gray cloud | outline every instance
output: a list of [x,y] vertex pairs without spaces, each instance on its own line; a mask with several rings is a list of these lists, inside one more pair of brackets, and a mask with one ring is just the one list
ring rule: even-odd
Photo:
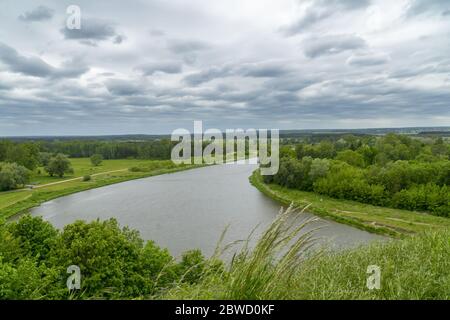
[[3,83],[0,83],[0,90],[7,90],[11,89],[11,86]]
[[450,2],[447,0],[412,0],[409,8],[407,14],[411,17],[422,14],[427,13],[444,14],[450,10]]
[[121,35],[116,35],[114,38],[113,43],[116,44],[121,44],[126,38],[125,36]]
[[171,40],[168,44],[168,48],[173,52],[179,54],[189,53],[194,52],[205,50],[210,48],[210,46],[206,43],[202,41],[196,40]]
[[152,75],[158,72],[170,74],[174,74],[179,73],[182,71],[182,64],[178,62],[174,61],[163,61],[159,62],[156,62],[144,64],[136,67],[136,69],[141,71],[144,75]]
[[236,72],[237,74],[245,77],[266,78],[270,78],[279,77],[289,72],[284,64],[276,63],[253,63],[251,64],[245,64],[239,67]]
[[66,78],[77,77],[83,74],[89,70],[86,66],[80,64],[79,61],[70,61],[63,64],[60,68],[56,68],[50,65],[38,57],[27,57],[20,54],[14,49],[0,42],[0,61],[4,63],[10,71],[26,75],[43,78],[48,77],[60,78],[61,77]]
[[95,19],[82,19],[80,29],[71,29],[64,27],[60,30],[63,35],[65,39],[74,40],[78,40],[82,43],[88,45],[96,45],[100,41],[110,40],[114,43],[118,44],[122,43],[125,38],[125,35],[119,35],[116,31],[114,26],[110,23],[103,21]]
[[320,37],[316,37],[305,40],[302,44],[303,52],[304,50],[305,55],[311,58],[315,58],[320,56],[327,55],[336,54],[344,51],[357,49],[364,48],[366,44],[365,40],[355,35],[342,34],[340,35],[329,35]]
[[30,11],[28,11],[20,15],[18,18],[23,21],[30,22],[39,21],[50,20],[53,16],[55,11],[45,6],[39,6]]
[[160,37],[165,36],[165,32],[163,30],[157,29],[151,29],[149,32],[151,36],[156,37]]
[[[409,10],[392,1],[372,0],[373,10],[364,11],[370,1],[322,0],[300,2],[302,16],[293,17],[290,31],[296,38],[277,32],[293,13],[286,1],[269,1],[262,5],[256,0],[247,0],[249,10],[236,10],[229,0],[220,4],[214,1],[186,3],[182,0],[164,1],[138,1],[125,10],[122,1],[111,1],[100,10],[87,0],[78,0],[84,14],[111,19],[106,21],[87,19],[87,28],[79,34],[66,34],[53,29],[55,23],[43,23],[32,27],[16,20],[18,13],[9,5],[2,12],[7,18],[0,21],[0,30],[13,30],[3,34],[0,46],[0,135],[160,133],[170,133],[175,127],[191,128],[193,119],[202,119],[207,127],[229,128],[244,127],[292,129],[325,127],[329,128],[445,125],[450,122],[450,68],[448,35],[450,26],[442,15],[449,10],[450,2],[416,1]],[[63,22],[66,14],[58,9],[55,21]],[[100,46],[102,42],[123,44],[119,46]],[[418,34],[406,35],[409,30],[417,30]],[[77,45],[77,41],[97,48]],[[61,41],[63,37],[75,42]],[[415,6],[416,16],[411,14]],[[120,27],[112,21],[120,22]]]
[[274,78],[279,77],[288,73],[288,69],[282,63],[266,62],[261,62],[257,63],[242,63],[233,65],[229,64],[221,66],[215,66],[189,75],[184,78],[184,81],[190,85],[198,85],[215,79],[233,76],[261,78]]
[[107,88],[109,92],[115,95],[122,96],[129,96],[138,95],[143,93],[143,88],[138,84],[129,81],[116,79],[113,79],[109,80],[105,83]]
[[186,83],[192,86],[201,84],[202,83],[210,81],[214,79],[219,78],[230,76],[232,71],[231,67],[227,66],[224,66],[220,67],[212,67],[201,71],[196,73],[191,74],[185,77],[184,80]]
[[185,63],[188,64],[192,64],[196,62],[199,53],[206,50],[210,49],[211,47],[209,44],[203,41],[195,40],[182,40],[176,39],[178,40],[169,40],[167,45],[169,50],[175,54],[182,56]]
[[371,0],[309,0],[311,1],[301,2],[302,4],[306,4],[307,6],[303,13],[296,21],[289,25],[280,29],[286,36],[292,36],[307,31],[307,29],[315,24],[333,16],[337,13],[344,11],[359,10],[357,9],[365,8],[371,4]]
[[371,53],[369,54],[365,53],[367,54],[354,54],[347,59],[347,64],[354,66],[373,66],[385,64],[389,62],[390,61],[390,57],[388,55],[384,54],[379,54],[381,53],[375,54]]
[[446,75],[450,74],[450,61],[446,61],[448,62],[435,63],[422,65],[416,68],[406,68],[398,69],[391,73],[389,77],[399,79],[408,78],[413,78],[419,76],[434,74],[441,74]]

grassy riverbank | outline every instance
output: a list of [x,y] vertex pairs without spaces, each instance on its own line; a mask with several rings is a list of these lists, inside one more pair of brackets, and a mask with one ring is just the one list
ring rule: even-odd
[[[166,293],[164,299],[231,299],[316,300],[367,300],[450,299],[450,260],[446,257],[450,256],[450,230],[429,231],[404,239],[382,244],[374,244],[343,252],[318,255],[302,261],[293,256],[284,262],[275,262],[274,257],[277,251],[265,250],[271,244],[266,244],[241,260],[237,260],[225,274],[206,273],[203,279],[194,285],[182,284]],[[368,267],[374,265],[380,268],[380,289],[369,289],[366,284],[369,277]]]
[[284,205],[288,205],[292,203],[296,206],[301,207],[311,204],[308,210],[322,217],[327,218],[371,232],[396,237],[402,237],[406,235],[428,230],[436,230],[446,228],[450,228],[450,219],[417,212],[374,206],[353,201],[335,199],[317,194],[312,192],[306,192],[287,188],[272,184],[265,184],[259,172],[256,170],[250,178],[250,182],[261,192]]
[[[103,161],[102,165],[95,167],[91,165],[89,158],[81,158],[77,159],[71,159],[74,173],[63,178],[54,177],[50,177],[38,169],[33,174],[31,181],[35,189],[24,189],[0,193],[0,218],[8,218],[32,208],[38,206],[42,203],[59,197],[69,195],[78,192],[126,181],[185,170],[197,167],[192,165],[187,165],[175,166],[171,160],[164,161],[152,160],[107,160]],[[87,175],[91,176],[91,180],[87,181],[83,181],[83,177]]]

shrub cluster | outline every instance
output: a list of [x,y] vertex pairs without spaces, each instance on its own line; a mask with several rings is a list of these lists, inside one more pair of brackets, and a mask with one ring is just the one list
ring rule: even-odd
[[[113,298],[136,298],[150,296],[181,283],[195,283],[205,267],[205,259],[199,251],[190,251],[185,253],[179,262],[174,259],[166,249],[162,249],[151,241],[144,243],[137,232],[126,228],[121,229],[116,220],[112,219],[104,222],[96,221],[88,223],[79,221],[67,226],[61,231],[56,230],[53,226],[37,217],[25,216],[17,222],[0,225],[0,299],[18,299]],[[71,265],[77,265],[81,272],[81,290],[69,292],[66,283],[69,276],[66,269]]]
[[293,188],[305,191],[312,191],[335,198],[353,200],[374,205],[387,206],[411,210],[427,211],[440,216],[450,216],[450,174],[449,147],[440,140],[424,143],[404,136],[388,135],[377,140],[372,138],[365,141],[358,140],[351,136],[348,141],[344,139],[339,140],[334,143],[323,141],[313,145],[307,144],[299,144],[294,147],[284,146],[280,152],[281,158],[279,171],[276,175],[263,177],[266,183],[275,183],[289,188]]

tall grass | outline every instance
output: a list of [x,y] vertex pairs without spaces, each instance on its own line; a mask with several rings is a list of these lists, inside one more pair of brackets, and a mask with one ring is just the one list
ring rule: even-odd
[[[291,207],[280,215],[262,235],[252,249],[249,240],[245,241],[243,248],[234,256],[230,264],[219,272],[208,268],[198,284],[192,285],[180,285],[164,294],[164,299],[341,299],[450,299],[450,230],[423,233],[403,240],[393,240],[387,243],[379,243],[341,252],[319,252],[312,250],[314,230],[306,232],[304,227],[312,221],[294,223],[302,215]],[[378,265],[381,270],[381,288],[371,290],[366,287],[368,265]],[[213,256],[211,264],[217,260],[217,256]]]
[[[180,286],[168,293],[166,298],[212,298],[241,300],[248,299],[264,299],[268,297],[272,299],[285,299],[289,297],[289,292],[298,269],[308,256],[311,260],[310,248],[314,245],[313,234],[315,230],[305,231],[307,225],[317,220],[316,218],[301,220],[304,209],[299,212],[291,206],[286,211],[281,210],[278,216],[260,237],[255,246],[251,246],[252,234],[245,240],[241,249],[234,254],[229,265],[219,273],[212,273],[207,271],[198,285],[191,287],[184,287]],[[216,253],[211,259],[211,264],[215,265],[219,257],[226,251],[233,247],[232,243],[220,250],[220,244]]]
[[264,299],[267,295],[275,299],[281,299],[286,298],[287,289],[292,283],[292,279],[297,271],[307,252],[314,242],[312,238],[313,230],[306,232],[302,232],[309,223],[317,219],[309,219],[303,222],[298,221],[301,213],[297,214],[295,210],[291,207],[283,212],[281,210],[278,217],[262,235],[254,248],[249,248],[250,239],[247,240],[243,248],[232,260],[229,272],[226,276],[226,285],[222,294],[225,299]]

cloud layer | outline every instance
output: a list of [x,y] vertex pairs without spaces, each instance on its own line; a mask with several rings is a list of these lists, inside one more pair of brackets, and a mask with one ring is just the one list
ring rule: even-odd
[[77,30],[66,29],[67,7],[59,0],[47,0],[37,7],[32,0],[6,1],[0,16],[0,135],[98,134],[131,133],[168,133],[179,127],[191,128],[193,120],[203,120],[206,127],[229,128],[243,127],[292,129],[409,126],[441,126],[450,124],[450,40],[449,1],[440,0],[279,0],[247,0],[243,6],[241,1],[231,0],[221,2],[193,0],[188,3],[182,0],[141,2],[133,1],[128,5],[118,0],[95,4],[91,1],[80,0],[82,28]]
[[41,21],[48,20],[52,18],[54,14],[53,10],[45,6],[39,6],[35,8],[20,15],[19,14],[19,19],[26,22]]

